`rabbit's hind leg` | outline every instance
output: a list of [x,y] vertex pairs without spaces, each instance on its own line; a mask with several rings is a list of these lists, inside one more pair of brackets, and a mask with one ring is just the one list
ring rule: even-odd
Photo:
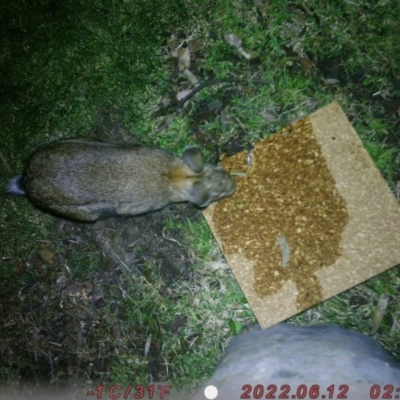
[[107,209],[103,207],[96,205],[95,207],[92,205],[83,205],[79,206],[75,205],[53,205],[46,207],[49,210],[62,217],[66,217],[75,220],[87,222],[93,222],[97,220],[100,216],[107,215],[115,215],[115,210]]

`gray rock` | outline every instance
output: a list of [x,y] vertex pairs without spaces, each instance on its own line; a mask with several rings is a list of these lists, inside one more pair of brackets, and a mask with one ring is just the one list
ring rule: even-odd
[[[268,393],[274,394],[276,398],[284,394],[285,387],[281,385],[288,385],[287,398],[296,398],[313,399],[329,398],[329,393],[334,394],[331,398],[336,399],[345,394],[349,400],[362,400],[372,398],[369,391],[380,389],[380,394],[374,398],[382,399],[385,392],[384,385],[394,385],[394,390],[391,394],[400,396],[400,368],[379,344],[369,337],[359,333],[341,328],[333,324],[316,325],[307,327],[285,324],[279,324],[265,330],[256,327],[233,338],[230,342],[213,376],[191,400],[206,400],[204,389],[213,384],[218,390],[217,400],[225,400],[265,398]],[[319,389],[310,395],[311,385],[318,385]],[[272,393],[275,386],[276,392]]]

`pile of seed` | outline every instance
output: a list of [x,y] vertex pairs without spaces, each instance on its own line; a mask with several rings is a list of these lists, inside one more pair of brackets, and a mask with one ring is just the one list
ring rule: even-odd
[[254,290],[261,298],[275,293],[288,281],[294,282],[299,292],[296,303],[299,310],[303,310],[323,300],[322,292],[316,273],[320,269],[333,264],[342,253],[341,234],[348,221],[348,215],[345,202],[336,187],[319,144],[314,136],[311,123],[308,118],[304,118],[261,142],[257,143],[251,153],[251,161],[252,165],[248,165],[248,154],[243,152],[224,160],[223,165],[236,176],[237,190],[235,195],[218,203],[214,213],[214,223],[217,234],[221,239],[223,251],[226,255],[239,253],[254,265]]

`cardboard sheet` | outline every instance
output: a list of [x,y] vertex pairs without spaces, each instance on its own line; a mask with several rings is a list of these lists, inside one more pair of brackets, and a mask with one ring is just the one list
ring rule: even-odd
[[326,299],[350,288],[400,263],[400,207],[338,103],[334,102],[256,144],[250,154],[246,151],[228,158],[221,163],[236,176],[237,190],[234,195],[209,206],[203,213],[219,244],[261,327],[265,328],[288,318]]

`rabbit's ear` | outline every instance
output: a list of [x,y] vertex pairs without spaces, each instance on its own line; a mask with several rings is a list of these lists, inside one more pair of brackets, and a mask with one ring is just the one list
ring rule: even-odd
[[200,149],[196,147],[192,146],[190,146],[185,149],[182,156],[184,161],[189,167],[193,172],[198,173],[202,172],[204,164],[202,159]]
[[190,202],[198,206],[199,207],[204,207],[209,204],[210,200],[209,192],[208,191],[203,183],[199,181],[198,181],[193,184],[191,192],[191,197]]

